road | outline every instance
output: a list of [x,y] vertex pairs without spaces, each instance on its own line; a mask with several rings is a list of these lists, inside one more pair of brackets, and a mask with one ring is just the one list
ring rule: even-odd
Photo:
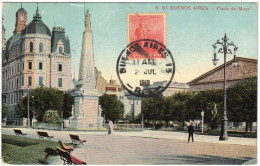
[[[87,141],[83,146],[74,150],[71,154],[91,165],[132,164],[138,165],[168,164],[198,164],[202,165],[207,164],[226,164],[231,165],[236,164],[241,164],[256,157],[257,150],[256,146],[228,144],[201,142],[187,143],[187,141],[182,140],[144,137],[140,137],[113,135],[108,135],[104,132],[73,132],[79,135],[81,139],[86,139]],[[74,133],[72,132],[47,131],[55,137],[54,141],[61,140],[66,143],[70,143],[71,142],[67,133]],[[48,161],[49,164],[64,164],[58,156],[51,156]],[[28,137],[37,138],[36,130],[27,130]],[[10,130],[2,130],[2,133],[13,134]]]

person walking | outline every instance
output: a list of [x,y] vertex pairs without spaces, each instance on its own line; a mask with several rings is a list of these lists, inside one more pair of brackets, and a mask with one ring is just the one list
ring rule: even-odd
[[192,137],[192,142],[194,142],[193,134],[194,132],[194,125],[192,121],[190,125],[188,128],[189,137],[188,138],[188,144],[190,140],[190,137]]
[[112,121],[110,120],[108,125],[109,127],[108,134],[113,134],[114,130],[113,129],[114,126]]

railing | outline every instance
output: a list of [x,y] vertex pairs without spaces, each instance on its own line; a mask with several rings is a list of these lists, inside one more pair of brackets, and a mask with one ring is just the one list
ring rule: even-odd
[[35,129],[41,129],[46,130],[44,129],[55,130],[60,130],[61,128],[61,123],[46,123],[38,122],[34,122],[32,128]]
[[142,130],[142,125],[140,124],[114,124],[114,129],[117,130],[122,130],[122,131],[126,130],[127,132],[127,130],[131,131],[132,130],[137,131]]

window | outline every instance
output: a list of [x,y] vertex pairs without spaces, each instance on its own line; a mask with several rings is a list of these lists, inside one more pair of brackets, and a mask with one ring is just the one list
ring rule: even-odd
[[41,42],[39,45],[39,52],[43,52],[43,44]]
[[39,65],[39,70],[42,70],[42,62],[40,62]]
[[34,43],[30,42],[30,52],[33,52],[33,44]]
[[32,77],[30,75],[28,78],[28,86],[31,86],[32,84]]
[[62,54],[62,47],[59,47],[59,54]]
[[42,87],[43,85],[43,77],[39,77],[39,86]]
[[58,67],[58,71],[62,71],[62,64],[59,64]]
[[58,87],[62,87],[62,78],[58,78]]
[[18,62],[17,67],[17,72],[19,72],[20,68],[18,67],[20,67]]
[[22,65],[22,70],[24,70],[24,61]]
[[18,78],[17,80],[17,89],[19,87],[18,82],[19,84]]
[[24,77],[22,77],[22,86],[24,86]]
[[31,69],[32,69],[32,62],[28,62],[28,68]]

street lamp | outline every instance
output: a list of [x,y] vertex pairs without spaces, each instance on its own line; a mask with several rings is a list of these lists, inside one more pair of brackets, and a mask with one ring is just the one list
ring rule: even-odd
[[203,127],[204,123],[204,111],[201,112],[202,120],[202,132],[203,134],[203,129],[204,125]]
[[28,111],[27,124],[27,128],[30,128],[30,122],[29,109],[29,96],[30,90],[28,86],[27,92],[28,90],[28,95],[27,93],[28,99]]
[[[30,128],[30,114],[29,116],[30,110],[30,103],[29,105],[30,100],[29,95],[30,97],[30,87],[28,87],[27,90],[28,103],[28,107],[27,118],[27,128]],[[34,98],[34,96],[31,97]]]
[[220,47],[218,51],[218,53],[224,53],[224,84],[223,88],[224,94],[224,98],[223,115],[221,121],[221,134],[219,138],[219,140],[228,140],[228,136],[227,132],[228,126],[228,122],[226,110],[226,54],[232,54],[232,52],[230,48],[228,47],[234,47],[234,58],[232,64],[232,66],[236,67],[238,65],[236,57],[236,51],[238,48],[238,47],[234,45],[233,41],[232,40],[229,44],[228,40],[229,40],[226,35],[226,32],[223,39],[222,37],[222,41],[221,43],[218,39],[216,43],[212,45],[214,49],[213,59],[212,60],[214,65],[216,65],[218,60],[217,55],[216,48],[217,50],[217,45],[220,45]]

